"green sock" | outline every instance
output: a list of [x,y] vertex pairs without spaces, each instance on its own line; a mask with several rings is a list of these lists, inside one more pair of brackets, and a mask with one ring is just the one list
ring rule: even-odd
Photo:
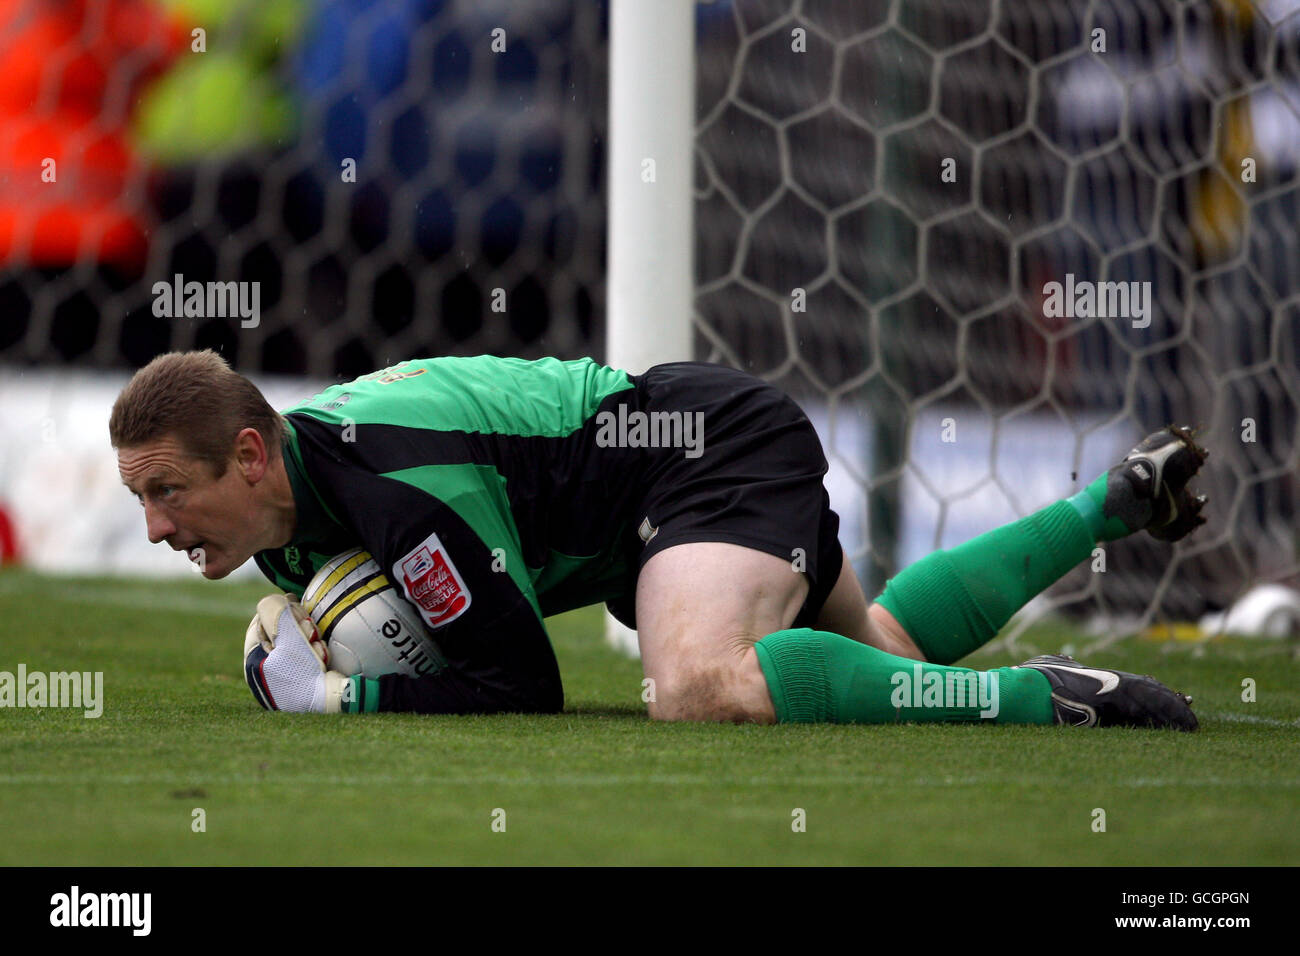
[[997,723],[1048,724],[1055,722],[1049,680],[1036,669],[1004,667],[985,671],[927,663],[900,657],[836,634],[804,628],[778,631],[758,641],[754,646],[780,722],[885,723],[916,721],[989,721]]
[[1150,500],[1138,499],[1133,495],[1132,488],[1114,468],[1094,480],[1080,492],[1066,500],[1080,515],[1095,540],[1110,541],[1125,537],[1144,527],[1151,518]]
[[1085,515],[1075,499],[1082,496],[1092,504],[1087,488],[1079,496],[1056,503],[1029,516],[979,536],[953,549],[937,551],[910,565],[890,580],[878,600],[901,624],[929,661],[946,665],[960,659],[992,639],[1018,609],[1091,554],[1097,539],[1092,526],[1103,522],[1099,507]]

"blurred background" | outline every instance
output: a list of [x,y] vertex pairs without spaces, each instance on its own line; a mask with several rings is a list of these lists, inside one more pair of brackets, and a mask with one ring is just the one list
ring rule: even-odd
[[[1105,574],[1082,565],[1035,608],[1081,616],[1109,636],[1224,609],[1257,583],[1300,583],[1300,0],[1034,0],[720,0],[696,4],[694,355],[771,379],[807,406],[833,459],[829,485],[857,571],[872,595],[898,567],[1071,493],[1148,432],[1173,420],[1206,428],[1210,525],[1178,547],[1132,539],[1107,548]],[[47,571],[187,573],[184,557],[148,546],[135,502],[120,489],[105,429],[109,404],[131,371],[165,350],[214,347],[283,406],[328,384],[410,357],[432,355],[605,356],[609,2],[584,0],[0,0],[0,553]],[[1149,325],[1123,317],[1049,317],[1044,286],[1072,277],[1092,282],[1150,282]],[[259,315],[174,314],[160,305],[177,281],[257,283]]]

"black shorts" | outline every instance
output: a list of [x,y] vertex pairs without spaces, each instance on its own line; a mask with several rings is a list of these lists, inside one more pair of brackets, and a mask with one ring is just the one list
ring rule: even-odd
[[[805,571],[810,590],[793,626],[812,627],[841,572],[843,555],[838,538],[839,517],[831,508],[823,480],[828,466],[818,435],[801,408],[777,388],[745,373],[724,366],[693,362],[658,365],[634,377],[640,411],[691,414],[703,427],[692,447],[648,448],[633,521],[636,533],[629,546],[638,550],[638,571],[656,552],[688,542],[728,542],[772,554]],[[635,628],[635,586],[623,598],[608,602],[610,612],[625,625]]]

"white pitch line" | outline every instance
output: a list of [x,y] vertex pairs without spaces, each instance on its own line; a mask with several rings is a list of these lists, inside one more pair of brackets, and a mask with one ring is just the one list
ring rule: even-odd
[[[112,589],[101,586],[75,586],[66,588],[50,587],[40,589],[40,595],[56,599],[61,603],[101,607],[108,606],[149,611],[166,611],[224,617],[252,617],[256,605],[228,598],[197,598],[186,595],[159,595],[155,592],[143,592],[130,587]],[[33,589],[26,589],[0,583],[0,594],[31,593]]]
[[[853,776],[782,778],[754,777],[720,777],[708,774],[688,775],[566,775],[520,778],[497,775],[462,776],[368,775],[281,775],[273,772],[265,775],[241,774],[180,778],[125,774],[75,776],[54,774],[0,774],[0,785],[36,784],[45,785],[148,785],[176,789],[256,784],[271,785],[291,784],[326,787],[391,785],[446,786],[544,786],[579,787],[640,785],[661,786],[758,786],[788,788],[823,786],[908,786],[936,788],[1006,783],[1008,778],[998,775],[905,779],[881,776]],[[1115,788],[1184,788],[1200,786],[1229,787],[1240,789],[1300,789],[1300,779],[1246,780],[1239,778],[1174,778],[1152,777],[1111,782]],[[1051,786],[1051,780],[1039,783]]]
[[1229,722],[1295,728],[1300,728],[1300,719],[1287,720],[1226,712],[1210,713],[1205,715],[1207,718]]

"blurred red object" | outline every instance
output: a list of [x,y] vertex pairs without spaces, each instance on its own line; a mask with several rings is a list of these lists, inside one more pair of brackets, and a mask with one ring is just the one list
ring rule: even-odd
[[0,505],[0,565],[7,564],[17,564],[20,560],[20,556],[16,532],[13,523],[4,507]]
[[[138,272],[146,256],[149,218],[143,204],[145,166],[133,153],[126,138],[129,119],[142,87],[188,46],[184,30],[151,0],[0,0],[0,214],[0,263],[45,267],[66,266],[86,258]],[[53,161],[53,181],[48,181],[49,161]]]

